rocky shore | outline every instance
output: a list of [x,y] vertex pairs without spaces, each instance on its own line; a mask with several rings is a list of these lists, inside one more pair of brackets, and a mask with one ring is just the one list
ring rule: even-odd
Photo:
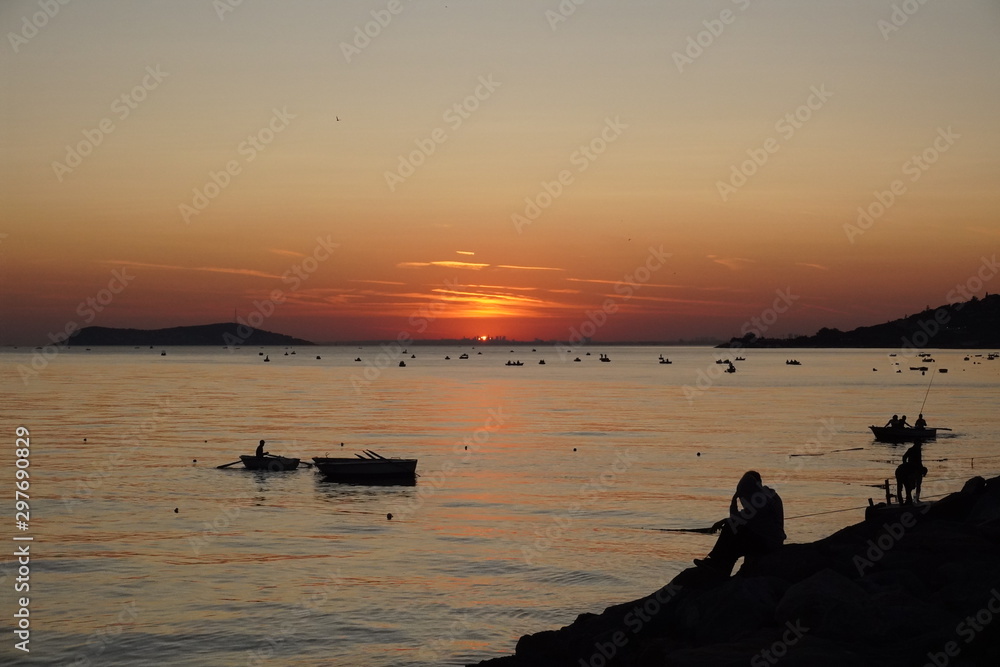
[[970,479],[961,490],[933,504],[874,509],[866,520],[811,544],[786,544],[773,553],[747,562],[731,577],[719,575],[706,568],[689,568],[649,596],[610,607],[600,614],[585,613],[563,629],[522,636],[513,655],[477,663],[483,667],[707,667],[793,665],[895,666],[1000,665],[1000,476],[989,480],[978,477]]

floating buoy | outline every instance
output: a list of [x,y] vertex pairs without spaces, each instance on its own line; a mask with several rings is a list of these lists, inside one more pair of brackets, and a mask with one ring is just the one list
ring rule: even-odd
[[175,508],[174,511],[174,513],[179,513],[179,508]]
[[387,519],[388,520],[392,520],[393,516],[391,513],[387,513],[386,517]]

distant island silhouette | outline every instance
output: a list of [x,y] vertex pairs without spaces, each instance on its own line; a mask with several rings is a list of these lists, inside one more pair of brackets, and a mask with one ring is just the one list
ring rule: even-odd
[[126,328],[88,327],[82,329],[70,339],[70,344],[76,346],[236,346],[243,345],[266,346],[310,346],[312,342],[286,335],[253,328],[236,323],[218,323],[205,325],[183,326],[150,330]]
[[927,309],[920,313],[877,325],[861,327],[845,332],[836,329],[822,328],[815,335],[786,338],[774,338],[758,337],[752,332],[717,346],[721,348],[953,348],[980,349],[1000,347],[1000,294],[987,295],[981,299],[974,297],[970,300]]

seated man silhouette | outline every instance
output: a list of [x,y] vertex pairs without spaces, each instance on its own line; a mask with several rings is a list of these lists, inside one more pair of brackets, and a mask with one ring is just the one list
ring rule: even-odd
[[[712,568],[729,576],[739,557],[768,553],[780,547],[786,538],[783,528],[783,504],[777,492],[763,484],[760,474],[755,471],[748,471],[740,479],[730,505],[730,517],[716,523],[712,528],[721,529],[721,533],[714,547],[705,559],[695,559],[695,565]],[[738,499],[742,509],[737,508]]]

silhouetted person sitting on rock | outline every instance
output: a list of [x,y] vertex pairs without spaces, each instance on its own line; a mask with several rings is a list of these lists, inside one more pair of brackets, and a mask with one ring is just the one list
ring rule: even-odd
[[260,440],[259,444],[256,449],[255,456],[259,459],[264,457],[269,452],[264,452],[264,448],[265,442],[264,440]]
[[897,482],[897,501],[903,505],[902,493],[905,487],[907,505],[919,501],[922,478],[927,472],[927,468],[922,465],[922,444],[919,440],[904,453],[901,464],[896,468],[895,475]]
[[[763,484],[759,472],[747,471],[740,480],[730,506],[730,517],[715,524],[714,528],[722,530],[714,547],[705,559],[696,559],[694,564],[704,567],[710,567],[728,576],[739,557],[768,553],[780,547],[786,538],[783,528],[783,504],[777,492]],[[737,500],[742,504],[742,509],[738,509]]]

